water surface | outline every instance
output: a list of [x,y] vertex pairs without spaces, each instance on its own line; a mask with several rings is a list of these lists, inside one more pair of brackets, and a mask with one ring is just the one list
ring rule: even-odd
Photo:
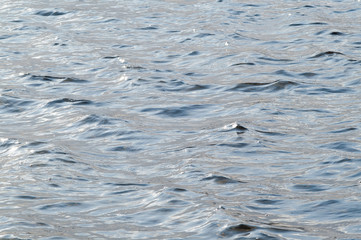
[[361,155],[360,118],[361,6],[359,1],[264,1],[208,0],[92,1],[62,0],[50,4],[44,1],[16,1],[4,0],[0,8],[0,167],[0,235],[2,239],[361,239],[361,205],[360,201]]

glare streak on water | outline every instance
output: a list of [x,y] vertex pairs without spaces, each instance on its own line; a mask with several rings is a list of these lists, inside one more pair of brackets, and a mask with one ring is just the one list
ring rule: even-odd
[[4,1],[0,7],[0,119],[0,239],[298,239],[361,239],[360,168],[361,161],[360,116],[360,34],[361,6],[358,1],[258,1],[249,2],[228,0],[208,1],[162,0],[140,1],[104,1],[95,3],[90,1],[64,0],[50,4],[43,1]]

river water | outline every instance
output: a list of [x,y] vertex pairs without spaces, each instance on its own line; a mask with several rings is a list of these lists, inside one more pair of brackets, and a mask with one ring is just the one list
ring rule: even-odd
[[307,0],[260,1],[226,0],[159,0],[139,1],[106,0],[102,1],[72,0],[47,1],[3,0],[0,9],[0,167],[0,239],[339,239],[361,239],[361,99],[361,2],[354,0],[313,1]]

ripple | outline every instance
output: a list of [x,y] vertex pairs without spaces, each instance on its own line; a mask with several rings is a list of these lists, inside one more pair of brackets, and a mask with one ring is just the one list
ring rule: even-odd
[[340,52],[332,51],[326,51],[321,53],[320,53],[313,56],[310,58],[319,58],[327,56],[343,55],[344,57],[344,54]]
[[144,112],[156,112],[156,115],[163,115],[169,117],[176,118],[181,117],[185,117],[191,115],[191,112],[207,108],[207,105],[190,105],[188,106],[175,107],[161,108],[146,108],[141,111]]
[[73,105],[92,105],[93,103],[92,101],[84,99],[76,99],[66,98],[62,98],[57,100],[51,101],[45,106],[50,107],[55,107],[63,104],[70,103]]
[[10,96],[9,96],[4,95],[0,96],[0,111],[4,112],[5,113],[19,113],[23,112],[27,110],[35,103],[33,100],[29,100]]
[[201,181],[209,181],[211,180],[218,184],[225,184],[242,183],[246,183],[238,180],[235,180],[227,177],[215,175],[213,175],[202,179]]
[[82,203],[76,202],[67,202],[63,203],[50,204],[42,206],[38,209],[43,210],[59,209],[63,209],[65,210],[67,208],[78,207],[83,205]]
[[63,77],[44,75],[40,75],[27,74],[23,75],[25,78],[26,76],[29,81],[47,82],[52,82],[69,83],[88,83],[89,81],[81,79],[69,77]]
[[296,184],[292,187],[295,189],[299,191],[312,192],[319,192],[327,190],[326,188],[321,185],[315,184]]
[[336,142],[324,145],[321,145],[322,148],[326,148],[335,150],[339,150],[347,152],[359,152],[361,151],[357,148],[355,147],[358,146],[354,143],[349,142],[339,141],[340,142]]
[[223,237],[229,237],[240,234],[247,233],[254,231],[258,228],[256,227],[251,225],[243,224],[238,224],[240,225],[236,225],[228,227],[219,234]]
[[42,11],[38,11],[34,14],[36,15],[48,17],[46,16],[61,16],[67,14],[67,12],[64,12],[52,10],[40,10]]
[[258,82],[252,83],[240,83],[228,90],[231,91],[254,92],[275,92],[291,88],[299,85],[298,83],[291,81],[273,81],[275,82],[265,83],[256,83]]

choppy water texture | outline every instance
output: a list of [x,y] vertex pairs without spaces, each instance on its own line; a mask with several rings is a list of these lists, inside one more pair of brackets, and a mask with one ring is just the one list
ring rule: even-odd
[[361,119],[361,2],[352,0],[326,1],[263,1],[209,0],[89,1],[75,0],[45,1],[4,0],[0,7],[0,119],[0,237],[6,239],[361,239]]

